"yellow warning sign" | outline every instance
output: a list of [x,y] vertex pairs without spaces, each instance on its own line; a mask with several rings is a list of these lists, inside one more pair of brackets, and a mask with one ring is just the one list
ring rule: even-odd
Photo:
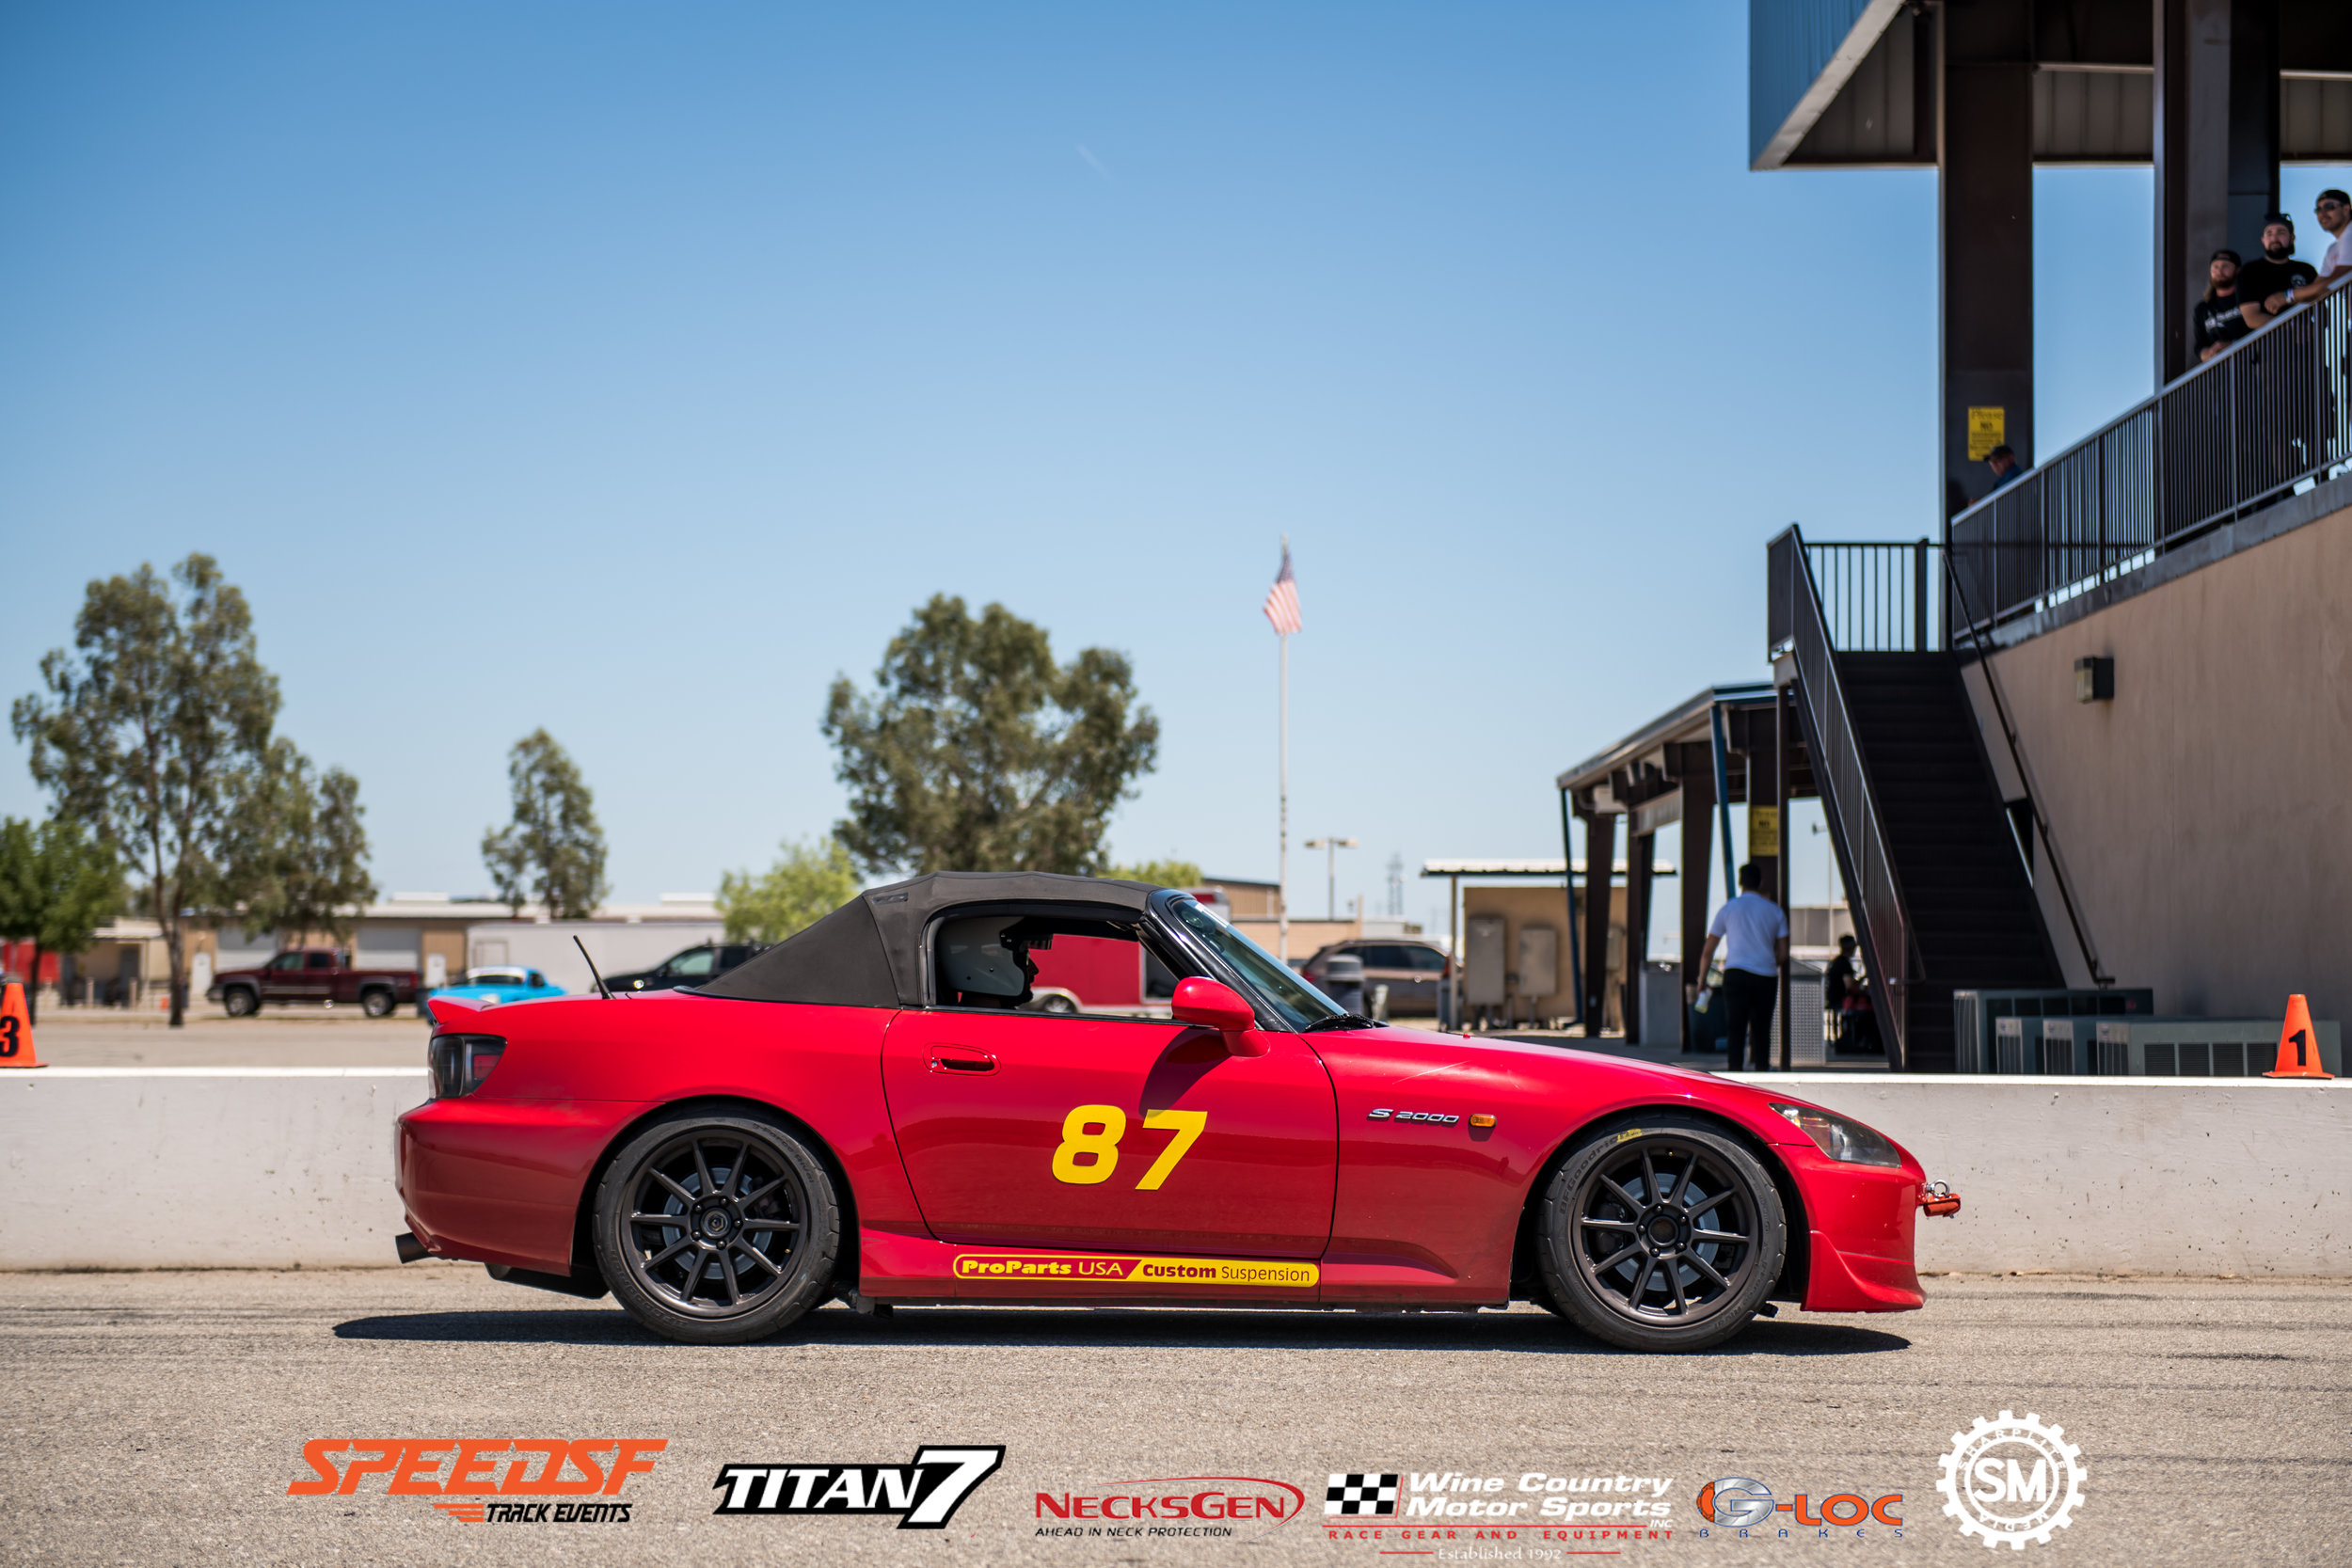
[[1780,855],[1780,808],[1769,805],[1750,804],[1748,812],[1748,832],[1747,853],[1750,858],[1773,857]]
[[2005,426],[2006,407],[1996,406],[1983,407],[1972,406],[1967,408],[1967,456],[1970,461],[1982,461],[1997,447],[2006,444]]

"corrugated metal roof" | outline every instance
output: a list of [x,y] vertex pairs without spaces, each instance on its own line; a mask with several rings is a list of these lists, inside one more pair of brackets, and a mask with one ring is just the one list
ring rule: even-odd
[[1752,168],[1780,167],[1901,9],[1901,0],[1750,0],[1750,131]]

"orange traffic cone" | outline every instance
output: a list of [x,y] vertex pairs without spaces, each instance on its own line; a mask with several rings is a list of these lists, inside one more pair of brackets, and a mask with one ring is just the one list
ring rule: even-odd
[[2321,1065],[2318,1042],[2311,1019],[2306,997],[2300,993],[2290,995],[2275,1069],[2262,1076],[2275,1078],[2332,1079]]
[[9,981],[0,998],[0,1069],[32,1069],[45,1066],[38,1058],[22,983]]

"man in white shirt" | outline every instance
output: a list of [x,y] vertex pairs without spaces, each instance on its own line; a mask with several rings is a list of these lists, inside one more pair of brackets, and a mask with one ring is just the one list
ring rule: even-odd
[[1728,1012],[1728,1071],[1743,1070],[1743,1046],[1751,1047],[1756,1070],[1770,1070],[1772,1019],[1777,1001],[1780,972],[1788,960],[1789,929],[1785,912],[1760,891],[1761,868],[1752,861],[1739,868],[1740,894],[1720,909],[1711,923],[1699,958],[1698,973],[1706,975],[1721,942],[1724,953],[1724,996]]
[[2306,303],[2352,279],[2352,196],[2338,188],[2320,192],[2314,209],[2318,222],[2333,238],[2318,265],[2319,276],[2316,280],[2286,293],[2281,297],[2287,305]]

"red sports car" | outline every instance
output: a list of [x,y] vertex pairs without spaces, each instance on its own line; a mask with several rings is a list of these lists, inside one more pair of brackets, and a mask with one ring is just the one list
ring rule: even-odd
[[[597,1297],[608,1289],[646,1329],[681,1341],[738,1343],[772,1334],[819,1304],[1131,1304],[1473,1310],[1530,1298],[1603,1339],[1641,1350],[1695,1350],[1723,1342],[1774,1298],[1826,1311],[1903,1311],[1922,1305],[1912,1248],[1925,1178],[1914,1158],[1870,1129],[1776,1092],[1698,1072],[1552,1048],[1390,1027],[1352,1015],[1184,894],[1136,883],[1050,875],[943,873],[877,889],[698,990],[478,1006],[435,998],[434,1100],[400,1118],[397,1178],[411,1227],[401,1254],[482,1260],[498,1278]],[[1045,1012],[1027,1006],[1039,951],[1059,944],[1137,944],[1176,978],[1172,1020]]]

